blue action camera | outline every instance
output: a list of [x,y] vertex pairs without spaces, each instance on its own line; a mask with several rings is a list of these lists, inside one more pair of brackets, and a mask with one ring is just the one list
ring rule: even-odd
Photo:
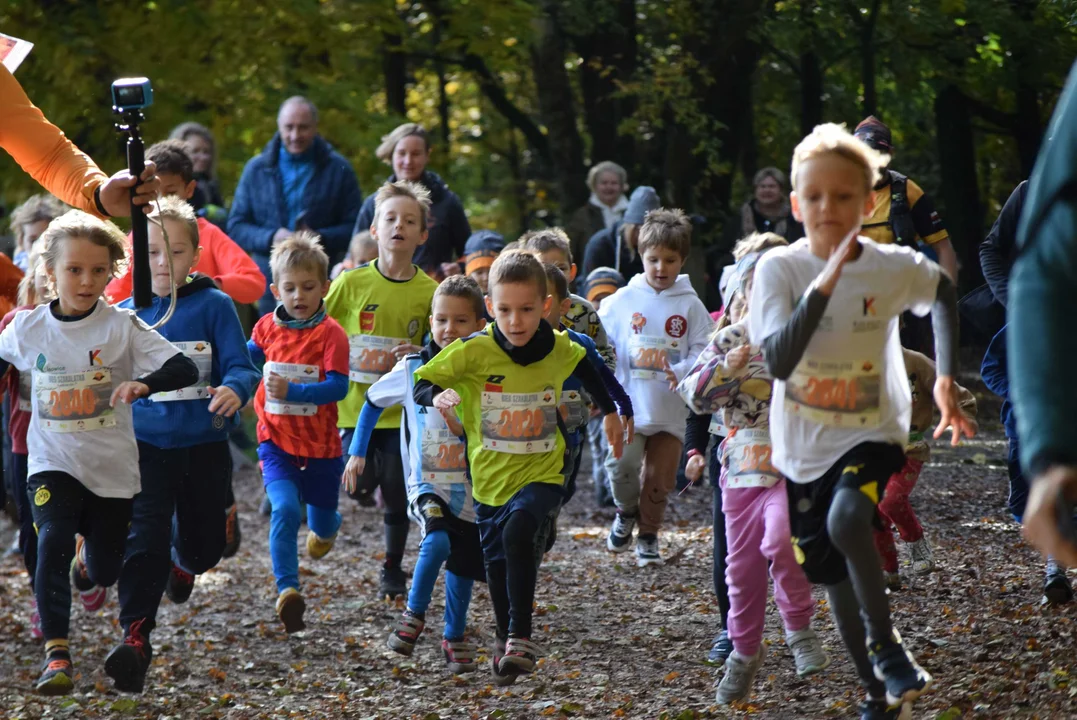
[[122,78],[113,82],[112,86],[113,108],[115,112],[121,113],[140,110],[151,105],[153,96],[151,84],[148,78],[142,77],[138,78]]

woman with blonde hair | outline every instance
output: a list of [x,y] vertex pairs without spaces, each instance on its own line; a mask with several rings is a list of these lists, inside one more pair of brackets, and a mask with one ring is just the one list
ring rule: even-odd
[[629,203],[626,193],[628,186],[627,172],[623,167],[613,161],[602,161],[593,166],[588,173],[587,186],[592,191],[587,203],[574,211],[565,223],[565,229],[570,238],[573,257],[578,263],[583,257],[587,242],[596,232],[613,228],[623,217]]

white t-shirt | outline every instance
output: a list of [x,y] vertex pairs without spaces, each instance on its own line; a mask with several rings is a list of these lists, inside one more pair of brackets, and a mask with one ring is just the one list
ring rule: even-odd
[[60,471],[71,475],[97,496],[107,498],[132,498],[141,490],[137,446],[133,432],[131,406],[120,402],[114,409],[108,405],[113,390],[120,384],[157,370],[180,350],[141,322],[132,310],[121,309],[99,301],[90,315],[77,321],[58,321],[47,305],[17,314],[0,336],[0,356],[22,373],[32,372],[32,418],[27,432],[28,475],[48,471]]
[[[860,236],[863,249],[859,258],[845,265],[824,314],[793,374],[785,381],[775,379],[770,421],[774,463],[792,482],[805,483],[818,479],[847,451],[866,441],[889,442],[904,447],[908,435],[911,412],[911,397],[899,340],[899,315],[907,309],[926,316],[935,300],[941,271],[938,265],[912,249],[895,245],[881,245]],[[785,325],[797,304],[827,263],[812,254],[806,238],[764,254],[755,271],[749,314],[749,335],[762,341]]]

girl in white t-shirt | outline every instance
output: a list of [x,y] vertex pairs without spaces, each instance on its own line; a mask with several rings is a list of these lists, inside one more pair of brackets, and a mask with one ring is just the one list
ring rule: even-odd
[[861,718],[895,718],[930,685],[931,677],[915,663],[893,628],[881,564],[872,539],[876,510],[890,476],[902,467],[909,428],[911,399],[898,336],[898,316],[907,309],[921,315],[933,310],[939,373],[933,393],[943,418],[934,436],[953,426],[953,443],[974,432],[959,409],[954,377],[957,366],[956,288],[939,266],[909,248],[878,244],[856,235],[873,206],[872,190],[887,159],[836,125],[820,125],[795,149],[792,166],[792,205],[795,217],[804,223],[807,238],[767,253],[756,268],[750,302],[749,335],[762,346],[767,367],[775,379],[770,418],[773,463],[787,479],[791,531],[797,558],[810,581],[826,585],[834,619],[869,696],[861,708]]
[[28,463],[27,493],[38,534],[35,588],[47,658],[35,689],[44,695],[62,695],[73,691],[73,670],[68,642],[72,581],[95,610],[104,603],[104,594],[93,588],[114,585],[121,569],[133,498],[140,490],[137,447],[132,428],[130,402],[153,393],[178,389],[196,382],[199,373],[194,363],[154,331],[150,331],[129,311],[108,306],[100,297],[124,258],[124,236],[117,227],[75,209],[53,221],[41,238],[43,263],[57,299],[17,315],[0,335],[0,371],[10,367],[32,375],[32,416],[27,433]]

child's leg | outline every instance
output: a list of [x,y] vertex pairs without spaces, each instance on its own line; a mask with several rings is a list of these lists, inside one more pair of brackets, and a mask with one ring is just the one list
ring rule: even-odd
[[744,658],[755,657],[762,641],[767,601],[767,562],[761,550],[764,537],[763,491],[757,487],[724,491],[723,504],[726,517],[727,556],[726,575],[730,605],[727,628],[736,652]]
[[488,587],[494,611],[497,639],[503,642],[508,637],[509,623],[509,600],[507,584],[507,572],[501,526],[499,522],[503,507],[487,506],[475,502],[476,518],[483,555]]
[[605,466],[605,460],[607,453],[602,418],[590,418],[587,425],[587,434],[590,447],[592,462],[592,478],[595,485],[596,499],[600,500],[609,494],[609,488]]
[[1028,483],[1023,474],[1019,459],[1019,443],[1017,437],[1008,437],[1008,452],[1007,461],[1009,481],[1008,509],[1017,522],[1022,522],[1023,515],[1026,507],[1029,489]]
[[20,530],[19,535],[19,547],[22,553],[24,565],[30,579],[31,588],[33,588],[37,564],[37,542],[31,501],[27,493],[28,454],[12,453],[13,471],[12,485],[15,503],[19,513]]
[[637,432],[632,443],[624,446],[622,457],[617,460],[608,449],[605,459],[605,467],[614,501],[619,512],[626,515],[634,516],[639,512],[640,498],[640,477],[647,438]]
[[511,637],[530,638],[532,633],[532,617],[537,571],[534,554],[534,543],[539,525],[538,521],[530,512],[518,510],[509,515],[503,530],[504,551],[506,559],[506,583],[510,608],[508,632]]
[[885,522],[887,519],[896,526],[903,541],[907,543],[913,543],[921,539],[924,534],[923,529],[915,514],[909,500],[923,466],[923,462],[912,458],[907,458],[904,467],[898,472],[893,474],[887,482],[884,496],[880,500],[878,509]]
[[889,520],[884,517],[883,520],[884,528],[874,530],[874,541],[876,549],[881,559],[884,572],[893,574],[899,572],[899,561],[893,532]]
[[765,491],[762,498],[764,527],[762,545],[762,554],[770,563],[770,574],[774,581],[774,595],[786,630],[795,632],[809,627],[814,611],[814,603],[811,593],[811,586],[797,562],[790,539],[790,530],[788,504],[784,483],[779,483]]
[[[412,578],[412,582],[407,601],[407,610],[424,617],[429,605],[434,587],[441,570],[449,556],[451,546],[448,530],[427,531],[421,543]],[[446,618],[449,612],[449,602],[447,597],[446,602]]]
[[885,697],[885,685],[874,676],[874,669],[867,652],[864,624],[860,612],[860,604],[849,580],[845,579],[839,583],[826,586],[832,617],[853,662],[862,685],[871,697],[879,699]]
[[85,540],[84,548],[86,569],[90,579],[97,586],[108,587],[117,583],[124,563],[125,547],[132,518],[133,499],[117,498],[103,498],[90,494],[84,506],[81,527]]
[[75,479],[63,472],[42,472],[29,477],[27,482],[37,534],[38,556],[34,587],[45,641],[66,640],[69,634],[71,595],[69,571],[75,548],[75,536],[87,497],[90,493]]
[[860,490],[839,486],[835,490],[827,518],[827,528],[833,544],[845,557],[851,582],[865,619],[869,637],[873,639],[890,638],[892,631],[889,604],[880,559],[872,541],[875,501]]
[[471,600],[474,581],[470,578],[457,575],[450,570],[446,570],[445,582],[446,594],[443,637],[448,640],[460,640],[465,636],[467,615]]
[[646,439],[646,449],[643,462],[643,472],[642,495],[640,499],[640,510],[639,535],[657,534],[662,524],[669,494],[675,486],[677,469],[683,446],[681,440],[668,433],[658,433]]
[[722,490],[719,485],[721,466],[717,450],[717,442],[715,447],[711,454],[709,464],[709,471],[713,488],[713,534],[714,538],[713,559],[713,583],[721,617],[721,627],[728,630],[728,616],[730,607],[729,592],[726,580],[727,559],[728,547],[726,536],[726,520],[723,508]]
[[288,588],[299,589],[297,535],[300,523],[299,487],[289,478],[267,478],[265,488],[272,505],[269,536],[269,546],[278,593]]
[[174,526],[172,535],[173,559],[176,565],[192,575],[202,574],[216,566],[221,560],[226,542],[226,526],[228,510],[232,504],[229,500],[233,467],[232,456],[228,441],[221,441],[189,447],[189,469],[177,494]]
[[382,492],[382,499],[385,505],[384,516],[384,530],[386,553],[385,568],[397,568],[401,566],[411,522],[407,515],[408,501],[400,449],[399,431],[392,429],[374,430],[370,445],[376,454],[379,471],[378,481]]

